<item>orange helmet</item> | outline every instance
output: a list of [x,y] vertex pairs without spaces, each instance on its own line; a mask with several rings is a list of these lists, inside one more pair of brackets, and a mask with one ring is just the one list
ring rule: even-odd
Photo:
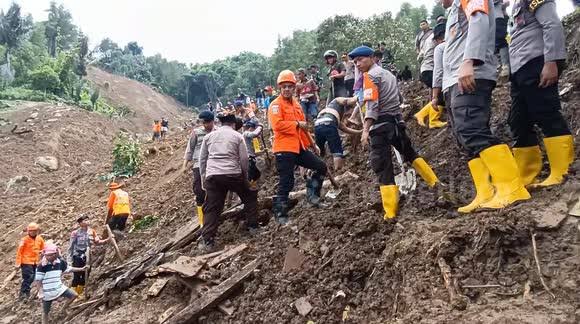
[[109,189],[112,190],[118,189],[122,187],[124,185],[119,183],[113,182],[109,184]]
[[277,79],[277,84],[280,85],[280,84],[285,82],[289,82],[293,84],[296,84],[297,82],[295,75],[291,70],[284,70],[282,71],[281,71]]
[[27,231],[39,230],[39,225],[37,223],[33,222],[29,223],[27,227]]

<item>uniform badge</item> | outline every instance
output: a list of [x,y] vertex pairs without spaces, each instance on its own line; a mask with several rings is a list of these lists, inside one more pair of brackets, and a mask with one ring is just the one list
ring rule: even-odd
[[278,114],[279,112],[279,105],[272,105],[271,107],[273,115],[274,114]]

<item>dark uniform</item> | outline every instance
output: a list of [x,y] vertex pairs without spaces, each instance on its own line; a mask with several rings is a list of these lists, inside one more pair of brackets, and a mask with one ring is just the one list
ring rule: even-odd
[[551,171],[549,177],[537,186],[548,186],[561,183],[574,157],[573,139],[568,125],[560,112],[561,106],[557,81],[549,86],[540,88],[541,74],[545,64],[552,63],[556,65],[560,76],[566,56],[563,27],[556,11],[556,6],[554,0],[518,0],[513,6],[514,28],[510,49],[510,59],[512,67],[511,84],[512,104],[509,119],[509,124],[515,140],[513,151],[523,180],[525,185],[532,184],[542,167],[542,157],[534,125],[539,126],[542,131]]
[[[508,146],[504,144],[491,132],[489,125],[491,110],[491,95],[497,81],[497,66],[494,54],[495,48],[495,20],[492,0],[464,2],[460,0],[454,0],[449,12],[446,28],[446,44],[443,60],[444,71],[443,80],[443,89],[449,93],[450,105],[452,111],[454,132],[457,138],[470,157],[469,167],[475,184],[477,196],[469,205],[459,208],[460,212],[468,213],[480,208],[502,209],[515,201],[529,199],[530,196],[518,175],[518,168]],[[475,80],[475,90],[471,92],[461,91],[458,82],[460,65],[466,60],[472,60]],[[488,181],[491,175],[493,182]]]

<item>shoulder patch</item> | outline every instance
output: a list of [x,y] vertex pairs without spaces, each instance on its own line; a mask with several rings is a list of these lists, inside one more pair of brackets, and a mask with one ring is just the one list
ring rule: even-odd
[[482,12],[486,14],[490,13],[489,12],[489,5],[488,0],[461,0],[461,6],[465,13],[468,18],[472,16],[474,13],[478,12]]
[[279,105],[277,104],[273,104],[272,103],[271,108],[273,114],[278,114],[279,112]]
[[540,6],[544,4],[546,0],[530,0],[529,3],[528,7],[529,9],[532,13],[536,11]]

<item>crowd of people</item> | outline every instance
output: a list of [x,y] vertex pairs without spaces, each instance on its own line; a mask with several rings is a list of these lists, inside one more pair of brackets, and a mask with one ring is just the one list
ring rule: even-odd
[[[239,95],[226,105],[210,102],[192,129],[184,157],[183,172],[191,165],[197,218],[202,229],[199,249],[206,251],[214,248],[220,217],[229,193],[236,193],[242,202],[249,236],[259,234],[257,202],[261,172],[258,168],[257,157],[273,153],[278,183],[272,203],[272,213],[276,222],[284,227],[292,221],[289,214],[289,194],[294,188],[297,166],[306,171],[306,201],[314,208],[323,208],[321,193],[323,181],[329,174],[343,168],[345,156],[340,131],[349,136],[353,150],[359,142],[368,152],[370,166],[376,177],[385,220],[394,219],[399,213],[400,187],[396,184],[392,158],[393,148],[414,168],[429,188],[444,187],[431,166],[417,152],[407,133],[407,126],[402,118],[403,98],[399,89],[400,81],[413,78],[409,66],[398,74],[392,67],[392,57],[383,42],[376,48],[363,44],[339,56],[333,49],[322,54],[327,66],[328,96],[321,104],[321,89],[325,86],[317,65],[295,71],[285,70],[278,74],[275,90],[272,86],[258,89],[252,99],[239,90]],[[506,6],[503,0],[460,1],[456,0],[440,0],[448,12],[447,17],[439,16],[433,29],[423,20],[415,42],[420,68],[419,78],[429,90],[428,103],[415,115],[419,126],[434,128],[447,127],[468,157],[468,167],[473,181],[475,196],[470,203],[457,209],[461,214],[487,209],[500,209],[531,198],[528,189],[553,186],[562,183],[574,158],[574,143],[568,124],[561,113],[558,85],[566,57],[563,27],[557,15],[555,1],[517,0],[513,6],[514,25],[508,36]],[[68,262],[61,258],[55,244],[46,244],[38,234],[39,226],[31,222],[19,247],[16,262],[22,273],[21,297],[28,297],[33,280],[38,282],[44,293],[43,313],[48,317],[51,301],[59,297],[73,299],[82,293],[85,282],[82,274],[75,275],[74,290],[66,288],[60,280],[60,273],[70,271],[81,273],[87,269],[85,253],[91,245],[105,243],[88,227],[88,218],[78,218],[79,228],[72,233]],[[511,104],[508,122],[513,138],[512,148],[502,141],[490,130],[492,93],[498,80],[498,69],[511,80]],[[121,189],[122,184],[112,183],[106,222],[112,230],[123,231],[131,213],[128,194]],[[550,175],[542,181],[536,180],[544,164],[536,127],[541,130],[550,168]],[[169,124],[155,121],[154,138],[163,138]],[[327,145],[332,157],[332,165],[327,167],[324,158]],[[270,149],[263,133],[267,129],[272,133]],[[446,110],[447,123],[441,120]],[[364,150],[352,154],[366,154]]]

